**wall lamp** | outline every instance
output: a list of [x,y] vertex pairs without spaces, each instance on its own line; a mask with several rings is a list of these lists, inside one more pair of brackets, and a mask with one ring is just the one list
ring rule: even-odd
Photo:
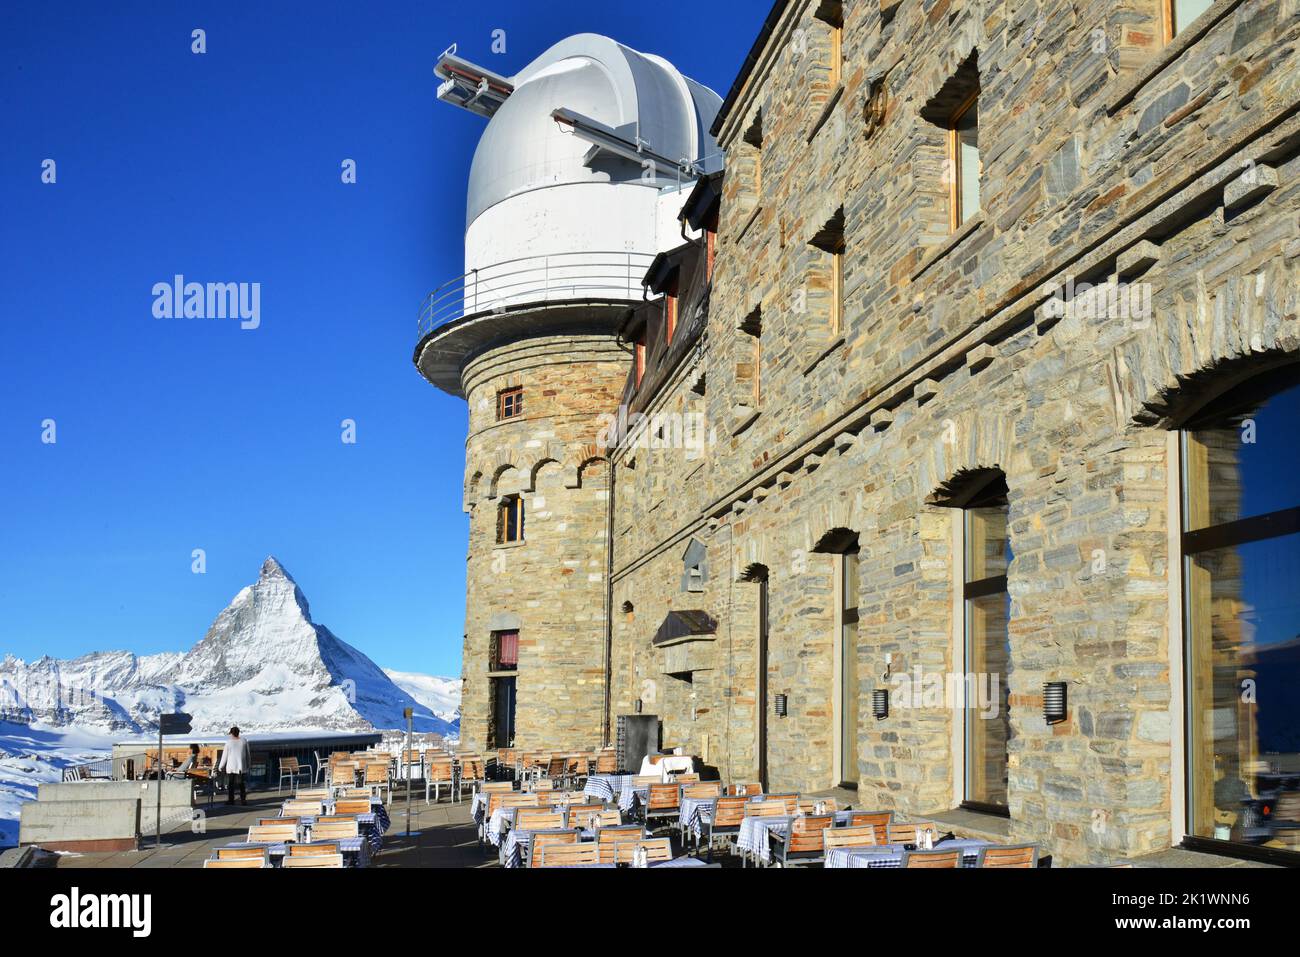
[[779,693],[775,695],[775,714],[779,717],[786,717],[788,714],[788,695],[783,693]]
[[889,694],[888,689],[873,690],[871,695],[872,703],[872,713],[877,720],[882,720],[888,717],[889,711]]

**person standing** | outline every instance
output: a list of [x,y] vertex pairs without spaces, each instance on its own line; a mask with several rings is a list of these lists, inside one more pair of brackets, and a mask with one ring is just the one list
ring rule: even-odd
[[227,804],[233,806],[235,789],[238,785],[242,805],[247,805],[246,792],[246,775],[250,761],[250,756],[247,741],[240,736],[240,729],[236,726],[231,728],[219,765],[219,770],[227,774]]

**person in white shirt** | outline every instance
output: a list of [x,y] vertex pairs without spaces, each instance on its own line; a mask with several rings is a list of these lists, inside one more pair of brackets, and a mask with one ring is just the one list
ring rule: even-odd
[[219,770],[227,774],[227,804],[233,806],[235,789],[238,785],[242,805],[246,805],[246,775],[250,761],[249,749],[246,740],[241,738],[238,726],[231,728],[219,765]]

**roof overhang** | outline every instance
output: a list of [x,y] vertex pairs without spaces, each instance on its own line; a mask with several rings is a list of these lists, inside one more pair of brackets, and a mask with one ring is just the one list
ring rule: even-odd
[[681,611],[670,611],[657,631],[652,643],[657,647],[669,646],[692,640],[711,639],[716,635],[717,623],[712,617],[702,610],[683,610]]

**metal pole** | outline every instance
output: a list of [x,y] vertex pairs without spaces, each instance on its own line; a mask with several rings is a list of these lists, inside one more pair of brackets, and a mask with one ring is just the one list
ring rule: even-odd
[[155,778],[156,792],[156,847],[161,848],[161,793],[163,750],[163,735],[161,719],[159,725],[157,773]]
[[411,831],[410,821],[411,817],[411,772],[409,764],[409,758],[411,751],[413,724],[413,710],[407,707],[405,714],[407,725],[406,743],[407,769],[406,810],[406,834],[409,838]]

